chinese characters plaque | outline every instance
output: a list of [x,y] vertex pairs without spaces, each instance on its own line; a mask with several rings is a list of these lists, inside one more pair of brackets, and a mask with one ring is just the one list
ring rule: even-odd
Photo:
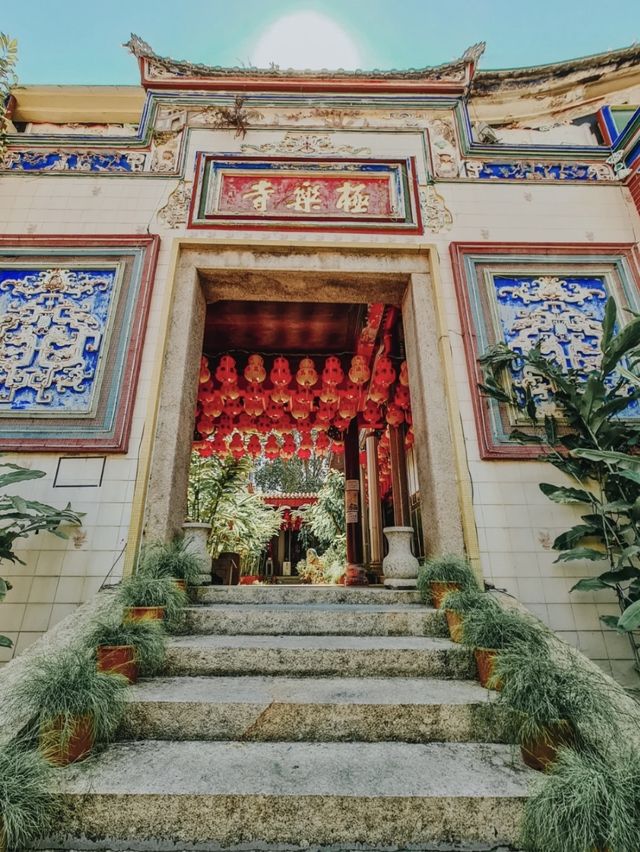
[[333,160],[236,158],[201,155],[198,174],[198,186],[190,221],[192,227],[302,227],[338,229],[395,230],[421,232],[420,216],[415,201],[415,175],[412,161]]

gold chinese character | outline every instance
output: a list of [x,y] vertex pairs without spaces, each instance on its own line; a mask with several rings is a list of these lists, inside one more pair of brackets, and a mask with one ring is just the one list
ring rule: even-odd
[[365,187],[364,183],[355,184],[350,181],[345,181],[338,189],[339,195],[336,203],[336,207],[346,212],[360,213],[364,213],[368,211],[370,198],[369,194],[364,192]]
[[310,181],[305,181],[294,190],[294,200],[288,203],[287,206],[301,212],[309,212],[313,210],[321,208],[320,187],[318,184],[312,185]]
[[250,191],[243,194],[243,198],[252,200],[253,208],[259,212],[266,212],[270,195],[275,191],[270,181],[266,180],[261,180],[252,185]]

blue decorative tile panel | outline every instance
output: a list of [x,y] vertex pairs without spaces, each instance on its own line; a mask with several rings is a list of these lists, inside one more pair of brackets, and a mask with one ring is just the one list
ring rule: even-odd
[[100,364],[107,345],[118,280],[118,267],[103,268],[65,268],[49,269],[0,267],[0,412],[32,416],[45,414],[49,416],[57,414],[80,416],[92,414],[100,377]]
[[[543,355],[555,361],[564,371],[576,370],[586,379],[589,372],[597,368],[601,359],[600,343],[606,302],[609,294],[603,276],[525,276],[493,275],[493,282],[501,335],[506,343],[515,351],[526,352],[539,344]],[[523,386],[529,388],[544,410],[544,400],[549,397],[549,386],[532,371],[517,370],[513,376],[514,389],[521,394]],[[640,406],[636,402],[625,411],[625,416],[640,416]],[[552,413],[551,402],[548,413]]]
[[140,172],[144,170],[146,159],[146,155],[142,153],[76,151],[72,152],[50,151],[9,151],[5,157],[3,168],[13,171],[32,172],[62,172],[123,173]]
[[467,160],[465,164],[466,177],[487,180],[565,181],[591,182],[615,180],[615,174],[612,168],[607,163],[554,163],[525,161],[509,162],[492,162],[473,160]]

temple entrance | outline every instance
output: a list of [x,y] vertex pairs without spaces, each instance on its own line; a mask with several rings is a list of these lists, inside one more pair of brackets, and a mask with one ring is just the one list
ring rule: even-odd
[[[325,452],[329,470],[342,470],[345,490],[346,566],[378,577],[384,544],[380,530],[386,525],[413,527],[416,554],[464,550],[458,481],[465,462],[457,456],[450,426],[450,400],[445,385],[439,332],[428,250],[413,248],[385,249],[263,244],[230,245],[196,241],[183,244],[176,253],[174,284],[151,448],[143,528],[148,537],[165,537],[179,531],[187,514],[188,475],[193,447],[214,454],[219,451],[257,459],[274,452],[280,460]],[[283,564],[273,569],[284,577]],[[222,394],[224,387],[239,389]]]
[[[419,480],[414,455],[415,439],[401,309],[386,303],[273,302],[225,299],[207,303],[198,386],[189,487],[189,519],[213,525],[211,544],[220,582],[378,583],[381,579],[385,528],[393,529],[395,538],[404,537],[407,564],[417,565],[410,555],[423,556]],[[228,562],[235,561],[237,572],[228,572]]]

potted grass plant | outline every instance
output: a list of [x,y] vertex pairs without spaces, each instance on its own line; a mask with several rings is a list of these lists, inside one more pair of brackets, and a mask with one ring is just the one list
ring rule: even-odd
[[521,846],[528,852],[635,852],[640,846],[640,754],[636,748],[623,747],[615,754],[601,754],[594,750],[578,751],[564,747],[559,751],[557,760],[533,788],[526,804],[521,830]]
[[40,754],[29,747],[29,742],[13,741],[0,746],[0,850],[24,850],[30,846],[31,841],[40,839],[47,833],[52,821],[53,807],[53,799],[48,789],[51,770]]
[[467,613],[476,608],[498,606],[497,602],[489,595],[480,591],[476,586],[465,589],[447,592],[442,601],[441,608],[444,612],[451,639],[455,642],[462,643],[462,632],[463,620]]
[[50,655],[34,658],[26,667],[24,675],[9,692],[8,701],[16,711],[34,724],[39,740],[40,751],[47,762],[60,766],[81,760],[89,756],[96,742],[108,742],[121,718],[125,701],[124,692],[125,678],[97,671],[95,661],[86,648],[71,647]]
[[610,688],[606,690],[581,668],[572,664],[571,660],[553,654],[550,644],[518,642],[503,650],[496,658],[492,677],[503,685],[497,701],[508,708],[515,739],[519,742],[524,762],[532,768],[543,771],[554,761],[561,746],[571,745],[584,750],[614,735],[618,727],[615,721],[618,715],[611,697]]
[[528,643],[533,647],[543,648],[546,642],[544,629],[537,623],[514,610],[505,609],[498,605],[487,607],[477,607],[469,611],[463,621],[461,642],[474,649],[479,679],[482,686],[500,690],[501,682],[496,678],[492,678],[495,661],[498,652],[518,642]]
[[170,577],[182,591],[186,591],[187,586],[194,586],[199,584],[202,567],[202,561],[200,556],[193,548],[190,542],[183,537],[177,536],[169,542],[154,542],[146,548],[143,554],[139,570],[146,575],[156,577]]
[[431,601],[434,607],[440,608],[445,594],[449,592],[472,588],[479,589],[478,581],[467,559],[455,554],[448,554],[440,557],[428,560],[419,569],[417,584],[420,593],[424,602]]
[[161,669],[164,661],[166,644],[165,633],[160,622],[147,620],[139,621],[131,620],[123,621],[120,615],[112,615],[96,622],[87,638],[87,645],[96,655],[97,667],[99,671],[121,674],[131,683],[135,683],[139,675],[150,676]]
[[124,621],[159,620],[164,620],[166,627],[171,628],[179,622],[182,612],[188,601],[186,593],[177,587],[170,577],[157,577],[151,576],[143,571],[139,571],[123,581],[117,598],[124,608]]

